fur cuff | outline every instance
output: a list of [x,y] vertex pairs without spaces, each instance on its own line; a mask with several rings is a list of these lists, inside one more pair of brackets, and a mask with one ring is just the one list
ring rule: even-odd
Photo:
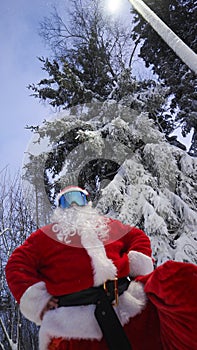
[[25,317],[31,321],[32,321],[38,325],[42,324],[41,323],[40,315],[43,309],[44,308],[51,297],[52,296],[48,293],[44,282],[39,282],[29,287],[22,296],[20,300],[20,309],[22,313]]
[[122,325],[124,325],[129,322],[129,320],[142,312],[142,311],[145,307],[147,302],[147,298],[145,293],[144,290],[144,285],[140,282],[138,282],[132,281],[129,286],[127,290],[119,297],[119,305],[114,309],[116,310]]
[[152,272],[154,268],[153,267],[153,263],[152,258],[140,252],[131,250],[128,255],[129,261],[130,273],[131,277],[135,277],[140,275],[144,275],[148,274]]

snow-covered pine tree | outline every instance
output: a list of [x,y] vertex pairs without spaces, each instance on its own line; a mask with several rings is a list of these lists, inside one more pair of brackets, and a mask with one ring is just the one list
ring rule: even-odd
[[186,261],[197,263],[196,247],[197,233],[196,225],[197,223],[197,194],[196,190],[197,178],[197,161],[182,150],[168,144],[165,139],[164,135],[154,128],[153,124],[144,112],[137,116],[134,114],[132,122],[125,123],[124,118],[119,119],[112,121],[114,125],[113,133],[117,135],[120,131],[126,128],[130,141],[134,145],[139,143],[143,145],[135,149],[125,161],[112,181],[102,192],[102,196],[97,205],[100,210],[109,215],[117,218],[126,223],[140,227],[148,234],[151,239],[154,257],[157,265],[167,260]]
[[97,102],[85,105],[80,105],[68,111],[63,111],[54,119],[50,121],[45,121],[41,127],[35,129],[37,141],[36,146],[32,141],[28,152],[33,153],[33,148],[39,145],[43,161],[40,165],[40,177],[44,174],[43,181],[48,190],[47,199],[50,191],[50,201],[53,202],[55,192],[64,186],[73,184],[83,186],[90,192],[94,205],[105,215],[119,219],[125,223],[138,226],[148,234],[152,242],[153,254],[157,265],[169,259],[197,263],[196,253],[197,227],[197,159],[190,156],[183,150],[169,144],[166,140],[165,136],[154,124],[153,120],[148,118],[149,110],[152,105],[156,110],[156,104],[161,105],[163,93],[157,86],[126,96],[118,103],[112,100],[103,103]]
[[[195,255],[196,231],[196,160],[188,155],[183,149],[179,149],[169,144],[163,132],[169,135],[173,128],[173,120],[171,110],[166,113],[165,96],[170,95],[170,90],[160,88],[155,82],[136,81],[132,76],[131,62],[133,55],[127,30],[117,26],[117,30],[108,25],[100,11],[99,0],[89,1],[81,1],[75,0],[69,28],[56,11],[51,20],[44,21],[42,28],[42,35],[47,40],[55,55],[55,61],[43,60],[44,68],[49,74],[49,79],[44,79],[36,86],[30,86],[37,97],[59,108],[68,108],[51,121],[45,121],[41,127],[30,127],[36,136],[29,149],[30,157],[27,156],[24,178],[36,187],[37,198],[33,199],[32,194],[36,192],[31,190],[31,203],[37,203],[36,222],[44,225],[48,216],[46,209],[54,205],[55,194],[64,186],[74,184],[87,188],[95,205],[104,213],[144,229],[151,238],[156,265],[168,259],[197,262]],[[40,171],[34,176],[35,163]],[[45,206],[43,200],[43,188],[45,192]],[[45,215],[41,211],[37,208],[45,208]],[[63,35],[59,42],[59,34]]]

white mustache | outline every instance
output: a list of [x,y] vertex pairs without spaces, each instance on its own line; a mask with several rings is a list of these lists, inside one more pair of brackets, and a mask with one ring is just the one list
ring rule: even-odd
[[53,232],[57,235],[57,239],[63,243],[67,244],[71,244],[71,238],[76,235],[80,236],[83,239],[91,239],[96,236],[103,241],[108,237],[109,230],[107,225],[108,219],[100,215],[95,208],[88,206],[81,207],[77,206],[73,206],[68,209],[64,209],[60,208],[55,209],[54,213],[51,219],[52,219],[53,224],[52,228]]

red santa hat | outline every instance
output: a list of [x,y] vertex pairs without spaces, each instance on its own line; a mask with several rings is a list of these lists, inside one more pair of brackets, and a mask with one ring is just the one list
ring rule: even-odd
[[57,198],[61,197],[61,195],[65,194],[65,193],[74,191],[78,191],[83,193],[87,196],[89,195],[88,191],[77,186],[71,186],[73,185],[69,186],[68,186],[61,190],[57,197]]

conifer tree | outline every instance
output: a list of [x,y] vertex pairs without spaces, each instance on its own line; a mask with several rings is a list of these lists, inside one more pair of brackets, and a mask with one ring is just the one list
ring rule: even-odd
[[[190,154],[197,156],[197,124],[196,81],[195,73],[191,72],[190,70],[176,55],[141,16],[135,12],[135,25],[132,34],[133,39],[141,42],[140,57],[145,60],[147,67],[153,67],[153,71],[164,81],[166,85],[170,87],[171,103],[170,119],[175,118],[174,127],[180,126],[182,130],[182,135],[185,136],[191,131],[193,135],[190,151]],[[191,0],[169,0],[165,1],[157,0],[146,0],[144,1],[195,53],[197,49],[196,28],[196,21],[197,9],[196,2]]]
[[108,97],[112,90],[116,87],[118,78],[121,73],[129,64],[129,58],[128,49],[131,42],[130,33],[129,29],[106,16],[103,11],[100,0],[95,0],[91,1],[87,0],[71,0],[72,7],[69,16],[69,23],[65,23],[55,8],[51,18],[45,18],[41,24],[41,35],[52,50],[54,57],[52,61],[47,58],[39,58],[43,65],[43,69],[48,73],[50,79],[43,79],[37,84],[30,84],[29,87],[33,92],[34,96],[46,101],[53,106],[59,106],[70,107],[79,103],[89,102],[94,98],[103,101]]
[[[42,126],[30,127],[37,137],[37,144],[48,143],[48,147],[36,157],[42,160],[39,174],[45,188],[46,208],[54,205],[57,192],[65,185],[78,185],[87,189],[94,204],[104,213],[141,228],[151,237],[156,263],[159,264],[169,258],[184,261],[196,262],[195,254],[196,226],[196,160],[186,154],[184,146],[179,144],[180,150],[166,142],[166,134],[172,130],[171,116],[163,114],[166,98],[171,92],[164,86],[151,82],[138,81],[132,77],[130,68],[127,64],[129,56],[124,59],[116,54],[124,51],[118,40],[119,36],[113,42],[106,40],[108,31],[104,35],[102,22],[92,21],[84,15],[86,9],[82,8],[81,16],[76,18],[78,25],[73,31],[65,26],[66,37],[59,44],[58,39],[62,30],[60,17],[56,17],[57,28],[50,23],[55,31],[49,31],[49,22],[46,22],[45,33],[53,33],[48,39],[55,49],[56,59],[52,64],[48,59],[43,61],[51,79],[41,81],[38,87],[33,86],[36,96],[46,100],[54,106],[68,107],[55,121],[45,121]],[[31,186],[35,186],[33,176],[25,176],[31,183],[29,193],[33,193]],[[31,165],[33,157],[26,168],[31,174]],[[31,148],[28,153],[33,156],[35,152]],[[82,2],[73,0],[74,5]],[[77,30],[82,24],[83,30]]]
[[[48,140],[48,149],[40,154],[40,158],[45,160],[37,171],[37,177],[43,178],[46,188],[51,190],[50,200],[47,191],[42,194],[42,204],[45,196],[46,204],[53,201],[60,189],[68,185],[78,185],[88,190],[93,204],[102,213],[143,229],[151,239],[154,257],[157,265],[169,259],[197,263],[195,248],[196,243],[197,203],[196,182],[197,158],[191,157],[184,151],[166,142],[165,134],[160,132],[154,124],[153,120],[149,119],[146,110],[148,91],[145,99],[137,94],[132,98],[136,108],[130,108],[130,95],[118,103],[114,101],[102,102],[96,102],[72,109],[68,112],[63,112],[51,121],[45,121],[36,132],[38,145],[43,140]],[[37,184],[32,182],[29,187],[32,203],[34,203],[32,196],[33,188]],[[32,142],[28,153],[34,153],[34,147],[39,147]]]

